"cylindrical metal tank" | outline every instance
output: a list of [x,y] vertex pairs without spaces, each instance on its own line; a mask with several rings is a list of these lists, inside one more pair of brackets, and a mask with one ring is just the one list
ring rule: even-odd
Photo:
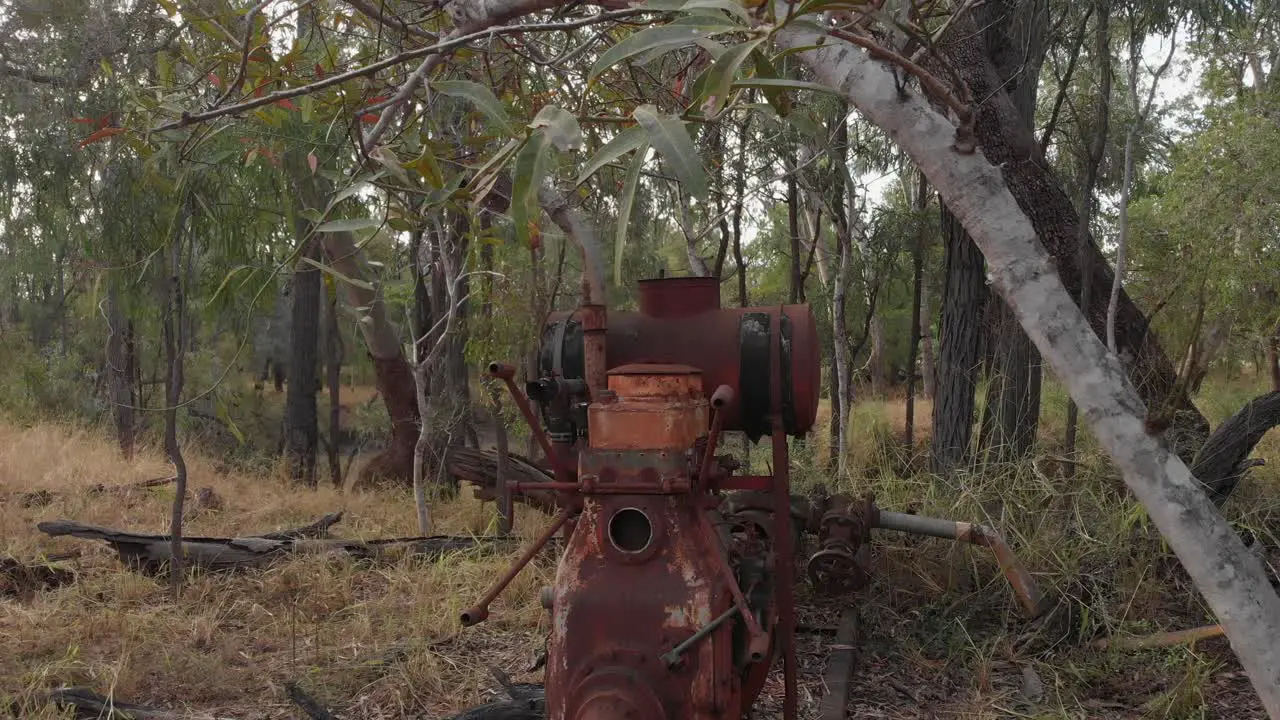
[[[781,413],[787,433],[796,437],[809,432],[816,420],[820,378],[819,345],[815,319],[809,305],[787,305],[743,308],[720,308],[719,287],[714,278],[672,278],[641,281],[641,312],[609,312],[607,317],[606,369],[637,363],[664,363],[689,365],[702,371],[704,391],[709,395],[721,384],[730,386],[736,399],[725,418],[724,430],[744,432],[754,441],[770,432],[772,351],[775,333],[781,341]],[[539,356],[539,374],[557,374],[571,379],[583,376],[583,332],[574,312],[553,313],[544,329]]]

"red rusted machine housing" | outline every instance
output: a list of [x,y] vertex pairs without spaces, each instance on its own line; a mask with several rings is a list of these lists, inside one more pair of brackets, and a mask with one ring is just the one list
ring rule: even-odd
[[[564,527],[566,543],[553,588],[544,597],[552,616],[546,663],[547,713],[551,720],[737,720],[749,711],[777,657],[783,659],[787,720],[795,717],[793,537],[789,512],[773,513],[771,527],[727,521],[717,512],[727,490],[765,490],[784,508],[790,503],[787,435],[804,435],[815,423],[819,376],[818,340],[813,314],[806,305],[721,309],[718,282],[708,277],[642,280],[640,313],[609,313],[594,303],[551,317],[545,330],[535,379],[527,384],[528,395],[540,409],[541,423],[513,381],[514,369],[494,364],[490,372],[506,381],[541,444],[556,480],[526,489],[557,492],[561,515],[536,546]],[[774,476],[735,476],[733,459],[715,455],[721,431],[740,430],[754,441],[767,434],[772,438]],[[467,625],[484,619],[489,603],[509,580],[510,574],[462,618]],[[523,492],[522,483],[501,492]]]
[[582,720],[682,718],[708,720],[741,716],[744,645],[735,653],[734,624],[721,623],[672,664],[663,655],[734,607],[733,578],[721,572],[728,564],[725,545],[706,520],[706,494],[692,491],[695,475],[691,450],[708,435],[709,412],[701,371],[685,365],[641,364],[618,367],[608,373],[608,394],[588,408],[588,447],[579,454],[579,479],[590,489],[559,565],[551,609],[553,630],[548,645],[547,699],[549,717]]
[[[745,432],[754,440],[770,433],[772,364],[781,365],[781,412],[785,431],[792,436],[803,436],[815,423],[819,396],[820,372],[820,351],[815,318],[808,304],[722,309],[718,279],[705,277],[647,279],[640,281],[640,312],[610,312],[604,334],[606,370],[635,363],[686,364],[703,372],[704,391],[708,397],[722,384],[732,389],[738,401],[726,412],[724,430]],[[552,315],[544,329],[538,365],[538,376],[585,378],[584,337],[593,309],[586,307]],[[771,349],[775,340],[781,343],[776,361]]]
[[[547,644],[546,707],[549,720],[742,720],[760,693],[775,661],[781,658],[784,684],[783,720],[796,720],[797,704],[794,635],[794,541],[787,436],[803,435],[815,424],[819,376],[818,340],[813,315],[806,305],[721,309],[717,281],[706,277],[642,280],[639,313],[607,313],[596,282],[579,309],[550,317],[526,396],[515,386],[515,368],[494,363],[489,372],[506,383],[541,447],[554,480],[507,483],[499,473],[496,496],[509,520],[511,497],[522,493],[553,494],[561,513],[514,565],[461,620],[468,626],[487,618],[489,604],[548,540],[563,530],[565,542],[554,585],[542,594],[552,620]],[[822,548],[808,560],[808,574],[816,590],[845,595],[867,583],[872,527],[967,540],[992,547],[1029,614],[1038,615],[1041,602],[1033,582],[997,533],[981,526],[881,511],[869,496],[861,500],[837,494],[801,513],[802,526],[819,537]],[[772,476],[736,475],[733,458],[715,455],[721,432],[739,430],[755,441],[767,434],[772,443]],[[848,683],[837,676],[831,701],[823,717],[843,717]]]

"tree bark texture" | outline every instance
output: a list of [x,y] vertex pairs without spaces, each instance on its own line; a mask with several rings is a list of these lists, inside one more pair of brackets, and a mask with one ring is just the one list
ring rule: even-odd
[[329,393],[329,419],[328,426],[329,436],[328,459],[330,470],[330,478],[334,487],[341,488],[343,484],[343,475],[340,458],[340,451],[343,434],[341,419],[341,369],[343,358],[343,345],[338,315],[338,300],[336,291],[330,295],[325,287],[326,304],[325,302],[327,373],[327,381]]
[[1252,400],[1234,415],[1220,424],[1197,454],[1192,467],[1192,474],[1208,488],[1210,497],[1216,505],[1221,506],[1236,488],[1249,469],[1262,463],[1249,459],[1250,453],[1268,431],[1280,424],[1280,391],[1273,391]]
[[[1011,96],[1004,89],[1000,74],[988,57],[973,18],[959,17],[939,46],[968,87],[972,97],[983,100],[977,105],[974,132],[986,160],[1000,168],[1003,182],[1034,227],[1067,289],[1076,297],[1086,276],[1094,288],[1110,288],[1114,274],[1065,190],[1042,155],[1033,132],[1028,129]],[[1153,409],[1169,402],[1180,411],[1178,421],[1203,437],[1208,431],[1208,422],[1184,393],[1172,398],[1178,385],[1175,367],[1153,333],[1146,332],[1146,316],[1122,289],[1118,301],[1116,321],[1117,347],[1122,357],[1131,358],[1127,371],[1145,405]],[[1098,337],[1105,337],[1107,311],[1105,303],[1090,303],[1085,314]],[[1187,461],[1195,448],[1188,447],[1181,454]],[[1083,262],[1078,239],[1085,237]]]
[[1082,313],[1057,272],[1035,226],[1009,187],[1007,169],[956,142],[956,127],[915,92],[903,92],[893,72],[860,49],[832,40],[813,50],[819,35],[792,25],[775,36],[781,48],[797,48],[797,56],[825,84],[842,92],[870,122],[883,129],[914,161],[985,255],[992,282],[1083,412],[1099,442],[1113,458],[1128,485],[1162,533],[1217,616],[1270,716],[1280,717],[1280,607],[1280,602],[1259,562],[1214,507],[1186,465],[1157,437],[1147,434],[1144,402],[1119,359],[1099,340],[1096,324]]
[[945,278],[942,307],[940,349],[938,354],[937,383],[932,424],[931,459],[933,472],[946,476],[967,463],[969,458],[975,407],[975,392],[979,369],[982,307],[987,294],[982,255],[959,221],[945,205],[940,203],[945,253]]
[[164,426],[164,448],[175,469],[176,482],[170,522],[170,590],[175,600],[181,592],[185,570],[185,557],[182,551],[182,542],[184,507],[187,488],[187,469],[177,435],[177,410],[181,399],[185,373],[184,362],[185,349],[184,326],[185,306],[182,282],[182,247],[191,210],[192,196],[188,190],[178,211],[179,215],[171,242],[169,264],[165,286],[167,290],[167,307],[163,323],[163,339],[166,360]]
[[106,309],[109,333],[107,347],[108,396],[113,407],[113,417],[119,446],[124,458],[131,458],[134,452],[135,434],[134,406],[135,402],[132,372],[130,326],[126,321],[120,304],[118,283],[117,279],[111,279],[107,290]]
[[1280,328],[1278,328],[1268,337],[1265,355],[1265,361],[1267,365],[1273,391],[1280,392]]
[[[317,486],[316,459],[318,447],[317,375],[321,280],[320,269],[302,259],[294,268],[290,355],[286,390],[285,427],[285,452],[288,458],[291,479],[311,487]],[[307,240],[302,258],[316,260],[319,253],[317,243]],[[304,236],[309,232],[309,223],[300,219],[299,235]]]

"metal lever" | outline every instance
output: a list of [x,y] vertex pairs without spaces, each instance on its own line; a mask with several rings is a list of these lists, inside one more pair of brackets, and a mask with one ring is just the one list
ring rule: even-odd
[[722,625],[734,615],[739,612],[740,607],[736,604],[728,610],[695,632],[692,636],[678,644],[668,652],[659,657],[670,669],[679,665],[683,655],[697,643]]

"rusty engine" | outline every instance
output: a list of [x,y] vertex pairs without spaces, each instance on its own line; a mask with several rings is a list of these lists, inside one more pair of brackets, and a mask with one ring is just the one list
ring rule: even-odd
[[[867,583],[870,529],[884,527],[1004,546],[993,534],[969,525],[878,511],[870,499],[828,498],[820,507],[796,511],[790,488],[788,438],[804,436],[815,424],[820,373],[819,344],[814,316],[807,305],[722,309],[715,278],[672,278],[640,281],[640,311],[607,313],[602,303],[586,302],[574,311],[553,314],[543,330],[537,366],[522,392],[512,366],[494,363],[489,374],[504,381],[537,439],[553,481],[500,483],[499,498],[509,519],[511,497],[525,491],[555,492],[558,517],[478,604],[462,614],[464,626],[484,621],[490,603],[545,543],[560,533],[564,545],[553,587],[544,589],[543,602],[551,616],[546,663],[546,714],[553,720],[737,720],[747,715],[775,664],[781,661],[785,690],[784,717],[796,717],[794,577],[796,541],[804,530],[818,535],[820,549],[808,559],[808,579],[822,591],[848,593]],[[743,475],[734,457],[716,454],[724,432],[740,432],[753,442],[770,437],[772,475]],[[1031,582],[1019,566],[1000,560],[1016,589]]]

